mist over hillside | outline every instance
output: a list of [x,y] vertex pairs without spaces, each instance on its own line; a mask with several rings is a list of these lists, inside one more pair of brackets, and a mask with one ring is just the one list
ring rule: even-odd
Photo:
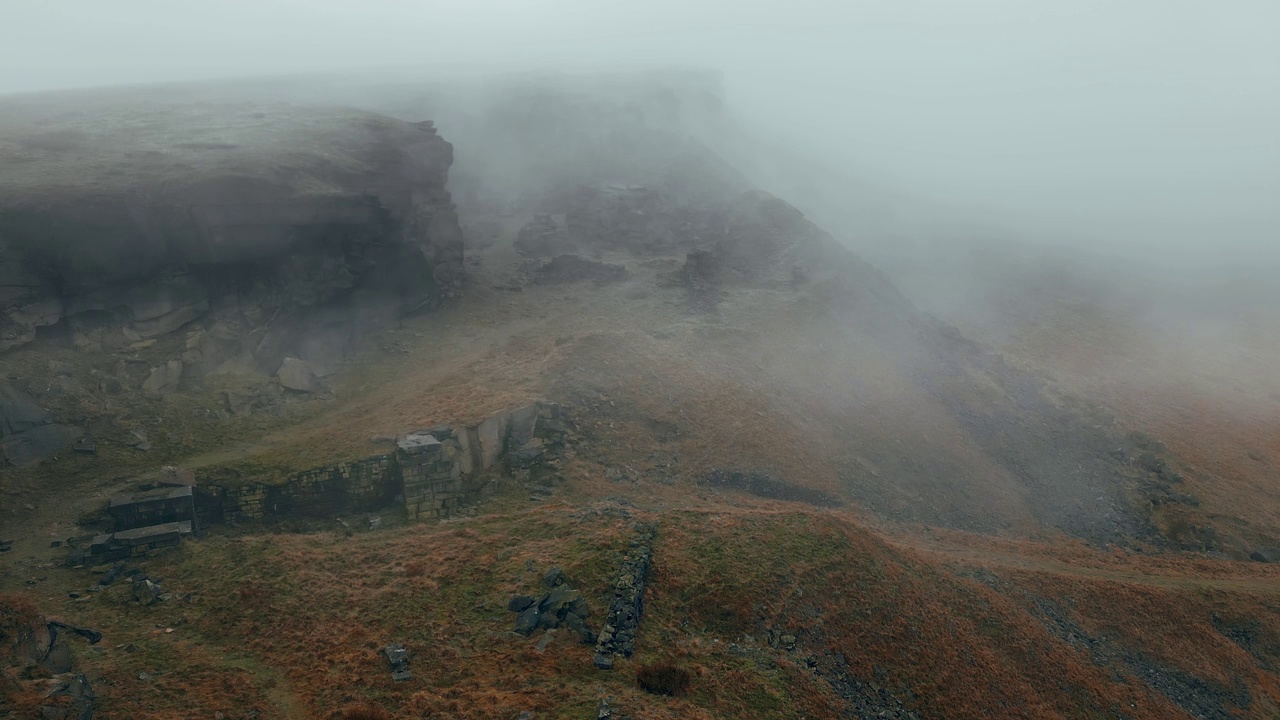
[[1279,10],[1260,0],[1208,4],[1088,1],[1047,8],[1009,0],[599,4],[580,0],[381,2],[266,0],[254,4],[13,0],[0,9],[0,524],[0,717],[390,720],[394,718],[663,720],[1052,718],[1274,720],[1280,696],[1280,205]]

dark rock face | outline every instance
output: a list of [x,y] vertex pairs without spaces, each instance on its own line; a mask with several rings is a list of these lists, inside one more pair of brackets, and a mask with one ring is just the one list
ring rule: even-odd
[[593,261],[577,255],[565,254],[556,257],[538,266],[533,272],[533,281],[537,284],[557,284],[589,280],[604,282],[620,280],[626,277],[626,270],[623,266]]
[[[456,292],[462,279],[462,236],[446,185],[453,147],[438,136],[430,123],[407,123],[358,111],[236,105],[177,105],[152,97],[23,98],[0,105],[0,162],[7,170],[0,182],[0,352],[32,342],[41,329],[60,328],[81,348],[113,350],[184,328],[197,330],[182,360],[186,372],[196,374],[243,369],[271,371],[287,353],[314,361],[307,350],[341,343],[367,316],[427,309]],[[74,147],[32,141],[58,130]]]
[[6,463],[18,466],[26,465],[59,452],[69,447],[84,434],[82,428],[55,422],[55,418],[27,395],[11,385],[0,384],[0,467]]

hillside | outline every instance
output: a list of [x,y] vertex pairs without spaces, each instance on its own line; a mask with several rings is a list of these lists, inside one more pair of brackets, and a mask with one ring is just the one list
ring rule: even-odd
[[[92,427],[98,448],[4,471],[1,539],[14,538],[0,574],[7,612],[0,633],[20,663],[5,675],[15,718],[39,706],[40,664],[21,667],[23,628],[39,625],[23,607],[104,633],[101,643],[70,642],[76,670],[93,684],[97,717],[353,718],[365,717],[544,718],[1270,718],[1280,711],[1280,569],[1248,558],[1278,542],[1262,501],[1245,510],[1222,501],[1204,460],[1165,427],[1133,424],[1121,397],[1057,372],[1044,340],[1039,363],[1013,345],[983,345],[918,309],[891,281],[781,199],[749,188],[705,149],[631,120],[599,142],[634,143],[651,163],[606,163],[607,179],[571,166],[547,192],[459,195],[457,211],[466,244],[466,286],[440,308],[364,328],[323,378],[324,392],[291,390],[263,374],[189,376],[163,394],[108,390],[97,375],[124,358],[159,367],[183,337],[139,347],[87,352],[46,336],[2,355],[9,381],[64,423]],[[563,435],[541,456],[509,442],[474,504],[438,522],[407,518],[403,497],[377,510],[212,523],[180,548],[122,562],[123,579],[101,586],[113,563],[68,567],[63,541],[105,529],[104,502],[162,464],[188,468],[199,487],[277,486],[294,472],[373,456],[423,428],[467,428],[539,399],[563,409]],[[604,671],[569,626],[517,635],[515,607],[572,587],[593,632],[602,630],[639,557],[651,557],[633,653]],[[382,649],[397,642],[407,649],[412,678],[395,681]],[[593,111],[540,99],[534,137],[558,116]],[[638,672],[669,663],[667,685],[637,681]],[[144,452],[129,437],[140,428],[156,441]],[[150,582],[163,589],[162,601],[137,600]]]

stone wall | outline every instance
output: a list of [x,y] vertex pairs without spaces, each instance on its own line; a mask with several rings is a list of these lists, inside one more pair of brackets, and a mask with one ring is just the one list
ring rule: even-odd
[[287,517],[331,517],[340,513],[366,511],[385,506],[394,500],[398,483],[398,468],[392,456],[383,454],[357,461],[316,468],[301,472],[278,484],[257,482],[228,487],[203,483],[198,488],[197,515],[202,523],[213,523],[231,520],[266,520]]
[[454,512],[467,494],[461,465],[459,445],[450,429],[440,429],[432,432],[409,435],[399,441],[396,456],[402,474],[404,503],[409,519],[446,517]]

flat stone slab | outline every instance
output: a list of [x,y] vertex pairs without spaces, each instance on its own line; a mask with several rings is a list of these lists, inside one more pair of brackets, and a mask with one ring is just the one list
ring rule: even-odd
[[138,492],[117,494],[111,498],[110,507],[115,508],[130,505],[158,501],[174,500],[192,497],[193,493],[191,486],[180,486],[178,487],[167,487]]
[[155,539],[161,539],[167,536],[188,536],[192,534],[192,523],[188,521],[180,521],[116,532],[109,537],[117,541],[133,544],[140,544]]
[[434,435],[427,433],[416,433],[404,437],[397,440],[397,447],[402,451],[408,454],[423,454],[441,449],[441,443]]

